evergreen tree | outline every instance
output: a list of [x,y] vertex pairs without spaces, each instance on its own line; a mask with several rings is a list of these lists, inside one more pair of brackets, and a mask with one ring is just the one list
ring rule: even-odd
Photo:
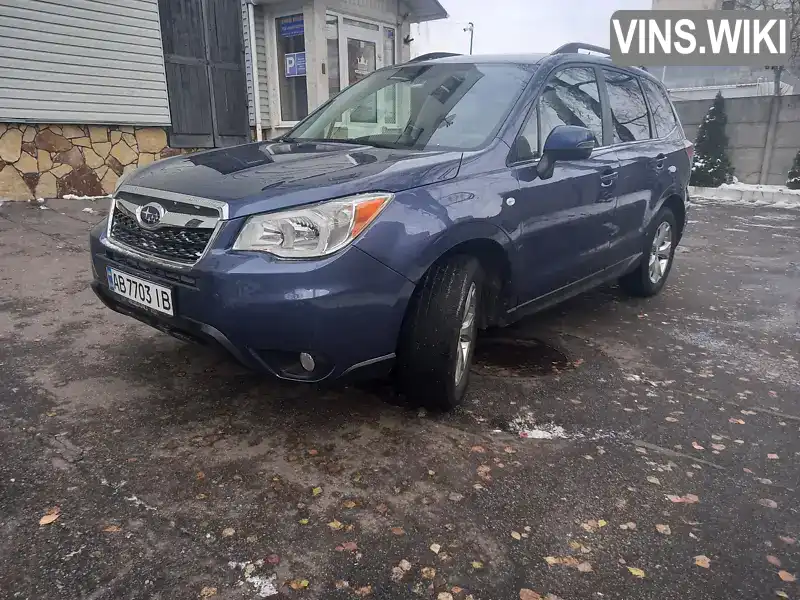
[[792,189],[800,190],[800,150],[795,157],[794,162],[788,174],[787,183],[787,188]]
[[728,139],[726,132],[727,116],[725,112],[724,99],[720,91],[717,95],[699,128],[695,149],[691,180],[691,185],[706,187],[717,187],[732,180],[733,168],[727,153]]

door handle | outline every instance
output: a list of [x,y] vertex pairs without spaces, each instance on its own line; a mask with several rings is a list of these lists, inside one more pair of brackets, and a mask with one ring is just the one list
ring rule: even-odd
[[607,173],[601,176],[601,188],[609,188],[613,186],[616,182],[618,178],[618,172],[614,171],[613,172]]

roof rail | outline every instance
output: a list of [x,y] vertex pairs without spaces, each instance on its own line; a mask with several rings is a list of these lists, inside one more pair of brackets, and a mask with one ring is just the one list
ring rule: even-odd
[[608,56],[612,55],[609,49],[594,45],[580,42],[572,42],[564,45],[558,48],[550,54],[556,54],[577,53],[581,50],[590,51]]
[[461,54],[448,52],[434,52],[430,53],[424,54],[407,61],[411,63],[424,61],[457,56],[461,56]]

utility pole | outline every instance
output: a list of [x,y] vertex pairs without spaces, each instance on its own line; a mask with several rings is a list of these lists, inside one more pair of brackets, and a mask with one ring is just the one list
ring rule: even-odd
[[474,26],[473,22],[469,22],[467,27],[464,28],[463,31],[466,32],[468,31],[470,33],[470,37],[469,54],[472,55],[473,51],[474,30]]

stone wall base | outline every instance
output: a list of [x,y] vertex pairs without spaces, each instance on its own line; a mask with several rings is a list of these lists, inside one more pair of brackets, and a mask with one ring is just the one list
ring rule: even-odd
[[140,166],[188,151],[169,147],[166,132],[163,128],[108,125],[63,125],[0,123],[0,199],[25,201],[40,198],[53,198],[71,194],[86,196],[100,196],[112,193],[120,176]]

